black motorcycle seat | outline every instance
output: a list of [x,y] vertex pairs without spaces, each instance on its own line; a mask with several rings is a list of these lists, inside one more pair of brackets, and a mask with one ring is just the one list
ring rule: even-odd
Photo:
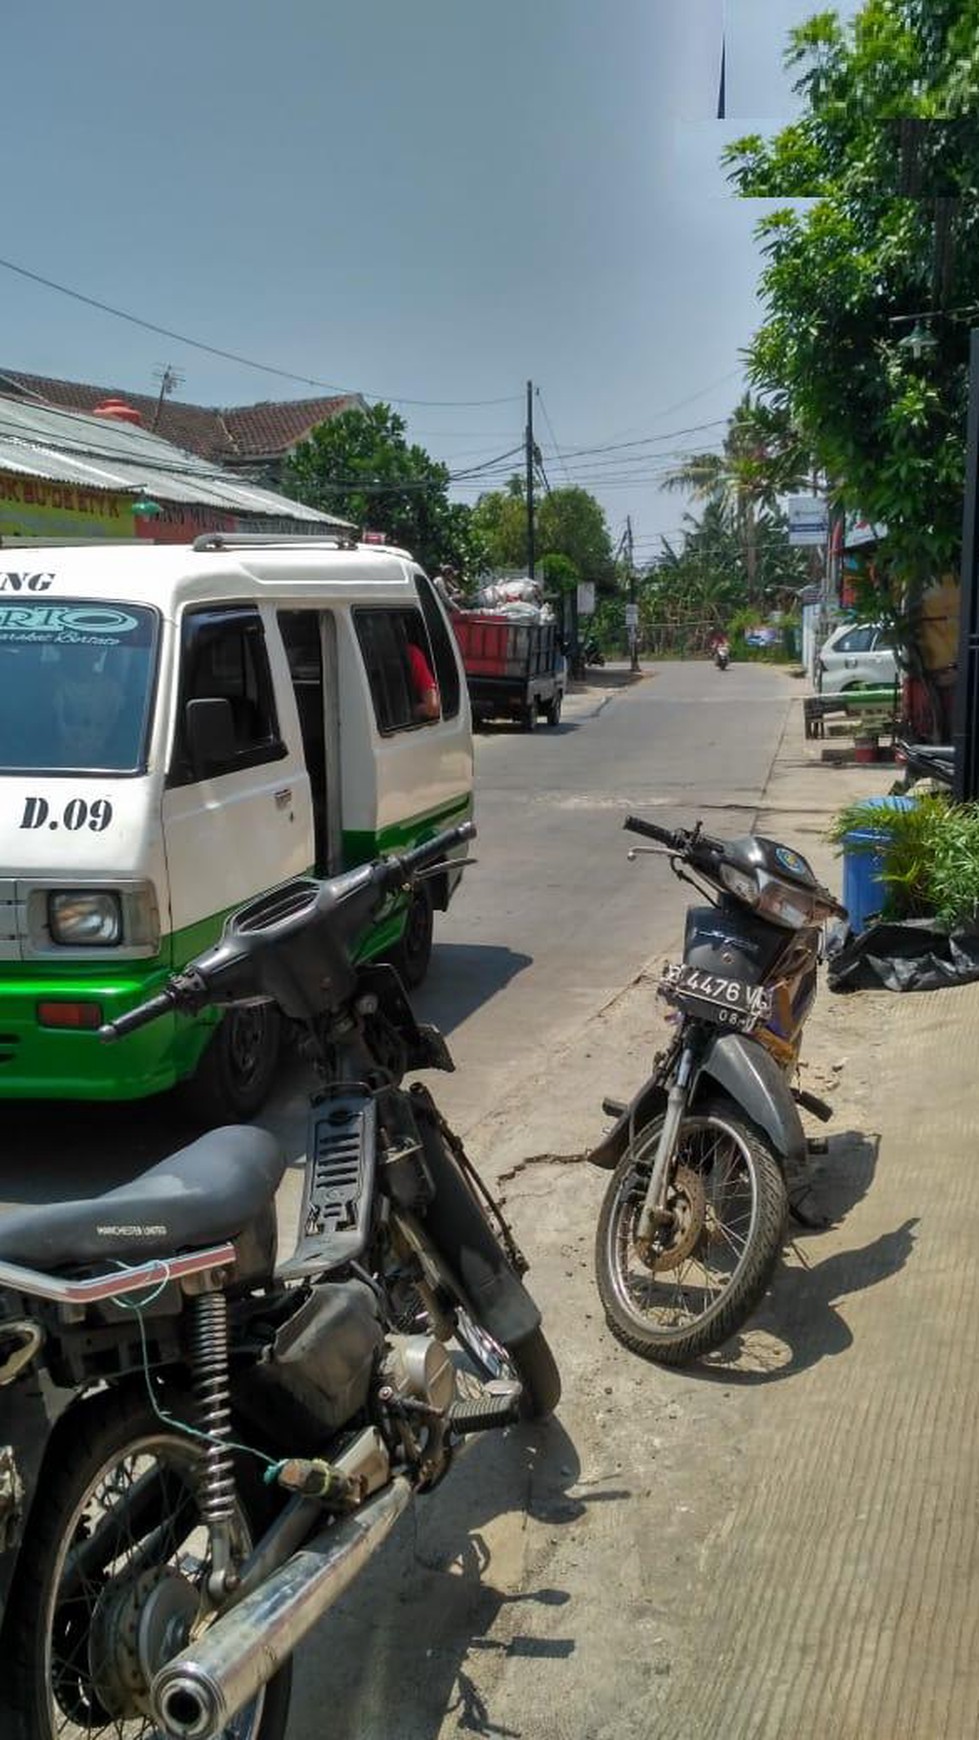
[[128,1264],[230,1241],[250,1227],[269,1208],[285,1170],[286,1158],[277,1141],[267,1132],[247,1126],[227,1126],[215,1130],[160,1161],[130,1181],[89,1198],[21,1207],[0,1218],[0,1259],[50,1273],[122,1257]]

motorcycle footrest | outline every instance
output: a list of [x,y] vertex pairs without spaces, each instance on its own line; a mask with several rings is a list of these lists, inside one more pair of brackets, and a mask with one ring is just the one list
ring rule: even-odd
[[833,1116],[833,1108],[825,1101],[803,1089],[794,1089],[793,1094],[795,1102],[823,1122],[829,1122]]
[[448,1410],[447,1421],[452,1430],[461,1435],[499,1428],[516,1423],[520,1417],[520,1392],[517,1390],[510,1394],[500,1395],[488,1394],[475,1398],[459,1398]]
[[626,1103],[610,1097],[605,1097],[602,1102],[602,1111],[607,1116],[616,1119],[620,1118],[626,1112],[627,1107]]

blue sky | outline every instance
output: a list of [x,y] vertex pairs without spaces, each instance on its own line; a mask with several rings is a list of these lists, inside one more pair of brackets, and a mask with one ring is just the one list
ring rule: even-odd
[[[169,0],[165,8],[107,0],[12,7],[4,25],[6,171],[2,252],[7,259],[171,329],[316,380],[398,401],[412,436],[456,469],[484,463],[522,440],[525,380],[539,383],[538,433],[551,483],[583,482],[601,498],[616,538],[631,513],[639,557],[679,524],[684,504],[656,485],[674,450],[717,442],[720,425],[740,391],[739,354],[759,320],[751,209],[728,197],[715,160],[724,140],[792,106],[780,59],[788,26],[818,9],[814,0],[363,0],[347,8],[310,0]],[[318,391],[229,363],[131,326],[0,270],[1,366],[154,391],[154,369],[169,362],[185,376],[179,395],[199,403],[241,403]],[[714,120],[722,20],[728,37],[728,125]],[[569,458],[570,450],[650,437],[643,447]]]

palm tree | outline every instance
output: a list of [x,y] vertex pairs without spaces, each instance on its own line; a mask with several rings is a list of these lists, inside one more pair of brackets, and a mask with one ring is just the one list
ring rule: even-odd
[[758,545],[758,520],[771,519],[778,513],[779,497],[806,487],[812,476],[812,465],[785,407],[753,398],[748,392],[737,405],[729,422],[721,451],[693,454],[662,481],[666,489],[687,493],[718,507],[726,525],[734,531],[743,552],[748,602],[757,603]]

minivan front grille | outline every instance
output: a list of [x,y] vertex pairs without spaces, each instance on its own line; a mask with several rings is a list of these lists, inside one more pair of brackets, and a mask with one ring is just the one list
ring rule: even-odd
[[0,879],[0,960],[16,960],[22,958],[22,949],[20,929],[20,916],[17,898],[16,882],[12,879]]

